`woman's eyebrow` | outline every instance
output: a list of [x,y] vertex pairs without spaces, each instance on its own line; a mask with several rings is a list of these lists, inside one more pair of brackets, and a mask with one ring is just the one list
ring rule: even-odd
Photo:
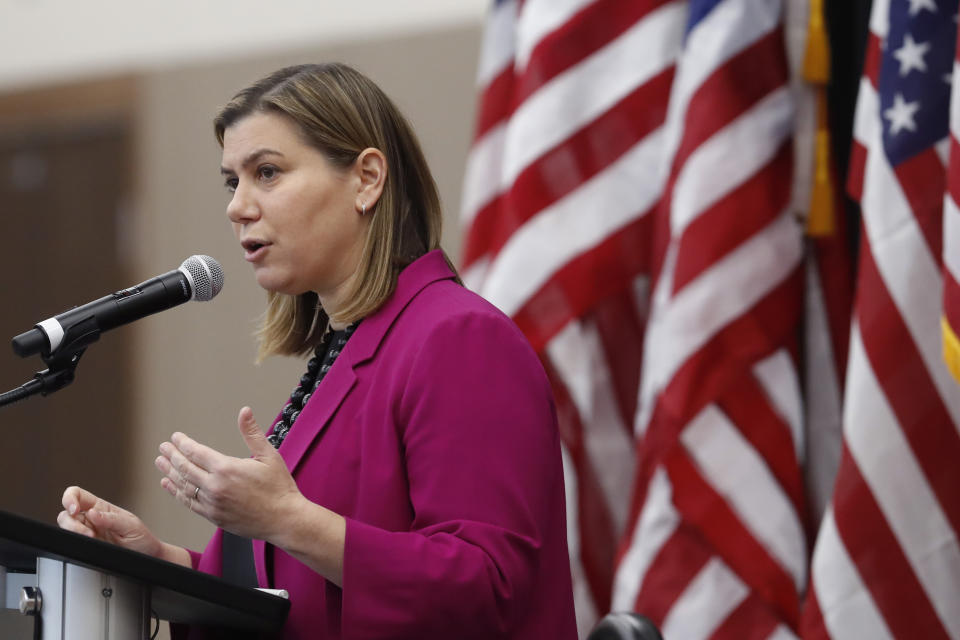
[[[245,157],[241,164],[241,168],[245,168],[258,160],[265,155],[274,155],[282,157],[284,154],[278,151],[268,148],[262,148],[252,152]],[[221,166],[220,171],[221,174],[230,174],[234,173],[231,169]]]

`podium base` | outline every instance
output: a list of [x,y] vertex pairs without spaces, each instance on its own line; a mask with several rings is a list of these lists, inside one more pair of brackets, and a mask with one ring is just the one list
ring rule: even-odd
[[41,600],[38,614],[41,627],[40,640],[99,640],[149,638],[150,608],[149,589],[135,582],[50,558],[37,558],[37,579]]

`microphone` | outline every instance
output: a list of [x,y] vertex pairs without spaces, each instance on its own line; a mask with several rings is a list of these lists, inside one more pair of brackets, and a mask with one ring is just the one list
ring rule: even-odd
[[179,268],[70,310],[36,324],[34,328],[12,338],[13,351],[22,358],[41,352],[45,357],[56,356],[58,349],[84,347],[97,340],[102,332],[164,310],[191,300],[208,301],[222,290],[224,275],[221,265],[213,258],[203,255],[194,255],[184,261]]

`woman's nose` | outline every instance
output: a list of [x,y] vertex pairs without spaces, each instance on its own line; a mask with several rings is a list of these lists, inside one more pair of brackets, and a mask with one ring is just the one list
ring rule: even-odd
[[229,220],[234,223],[245,223],[256,219],[259,215],[255,200],[242,183],[237,185],[227,206],[226,212]]

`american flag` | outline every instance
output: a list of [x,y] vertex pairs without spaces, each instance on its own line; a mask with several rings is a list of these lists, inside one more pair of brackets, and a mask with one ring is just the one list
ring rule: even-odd
[[650,319],[647,328],[637,422],[638,471],[627,546],[617,572],[613,607],[644,612],[661,626],[667,638],[747,638],[792,637],[798,627],[800,600],[807,578],[806,504],[800,463],[805,447],[797,355],[803,292],[803,233],[791,209],[793,107],[783,33],[783,3],[766,0],[695,0],[689,3],[689,17],[665,126],[667,186],[657,210]]
[[464,188],[464,280],[514,318],[541,354],[556,391],[567,467],[569,535],[581,632],[610,607],[616,541],[625,540],[611,606],[645,612],[677,639],[724,632],[745,638],[788,633],[797,623],[807,564],[803,487],[799,461],[803,451],[803,421],[796,358],[803,280],[801,228],[789,211],[793,108],[784,53],[781,0],[508,0],[496,3],[486,30],[479,75],[480,110]]
[[687,7],[681,0],[506,0],[495,3],[486,28],[478,77],[481,104],[464,186],[463,226],[466,231],[462,270],[465,282],[514,318],[540,353],[555,389],[565,458],[570,546],[579,626],[582,634],[609,608],[615,550],[625,526],[634,469],[633,429],[646,313],[652,216],[664,187],[656,177],[662,156],[667,103],[683,36]]
[[[867,57],[858,98],[849,188],[863,210],[861,251],[844,408],[843,450],[832,502],[821,525],[812,561],[810,590],[803,623],[804,638],[960,638],[960,464],[960,389],[946,369],[940,351],[942,209],[948,148],[948,110],[956,33],[956,0],[874,0]],[[947,245],[949,269],[960,247]],[[947,217],[946,232],[954,225]]]

